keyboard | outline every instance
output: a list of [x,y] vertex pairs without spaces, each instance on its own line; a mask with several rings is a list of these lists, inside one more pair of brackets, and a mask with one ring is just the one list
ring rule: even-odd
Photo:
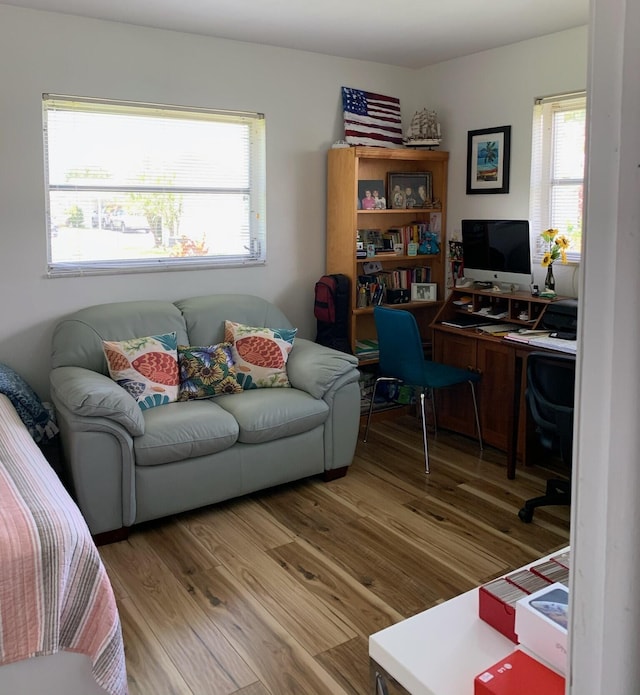
[[558,351],[573,354],[575,355],[577,350],[577,340],[568,340],[552,337],[539,337],[537,338],[533,338],[528,341],[528,345],[535,347],[539,347]]

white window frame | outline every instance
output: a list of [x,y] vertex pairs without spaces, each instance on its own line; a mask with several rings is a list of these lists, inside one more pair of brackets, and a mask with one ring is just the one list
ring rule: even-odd
[[[535,99],[533,114],[530,196],[530,208],[529,215],[532,239],[532,254],[534,262],[540,262],[544,253],[548,249],[541,238],[541,231],[558,226],[553,224],[554,214],[552,207],[552,193],[554,186],[582,184],[584,189],[585,177],[578,179],[569,178],[555,179],[553,173],[553,145],[556,134],[553,127],[554,115],[559,112],[583,108],[586,115],[586,92],[575,92],[573,93]],[[571,249],[567,254],[567,262],[577,264],[581,259],[581,249]],[[581,230],[584,235],[584,214],[581,216]]]
[[[46,204],[47,272],[49,277],[95,274],[120,274],[124,272],[142,272],[265,265],[266,260],[266,170],[265,160],[266,140],[264,114],[258,113],[226,111],[62,95],[43,94],[43,124]],[[146,117],[155,116],[197,121],[211,121],[220,124],[242,125],[248,128],[248,187],[239,189],[221,184],[215,187],[184,186],[167,184],[161,187],[139,184],[110,186],[108,182],[75,181],[71,183],[51,183],[49,173],[49,142],[48,113],[55,109],[59,110]],[[212,253],[206,255],[182,257],[170,256],[168,248],[165,255],[158,255],[152,258],[141,258],[106,260],[85,259],[58,261],[52,259],[52,241],[56,221],[52,217],[50,192],[55,191],[99,192],[104,195],[119,193],[152,193],[159,190],[192,195],[241,195],[248,199],[248,219],[240,238],[247,239],[246,230],[248,226],[248,244],[243,244],[245,252],[223,255]],[[224,161],[218,164],[224,167]]]

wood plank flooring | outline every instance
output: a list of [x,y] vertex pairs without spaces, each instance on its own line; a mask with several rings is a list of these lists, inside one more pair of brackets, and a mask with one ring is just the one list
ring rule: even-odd
[[430,438],[431,475],[424,475],[419,423],[410,415],[373,424],[368,443],[359,442],[355,459],[346,477],[327,483],[314,478],[135,528],[128,540],[99,548],[113,585],[121,615],[131,695],[326,695],[364,695],[368,693],[368,635],[568,544],[570,510],[566,507],[538,509],[532,524],[523,524],[516,515],[524,499],[541,494],[550,471],[540,467],[518,468],[516,480],[506,480],[504,454],[487,448],[480,458],[476,441],[444,432]]

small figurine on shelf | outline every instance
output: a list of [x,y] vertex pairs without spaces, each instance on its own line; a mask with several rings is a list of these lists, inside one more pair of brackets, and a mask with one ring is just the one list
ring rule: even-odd
[[437,233],[427,230],[421,231],[418,250],[418,254],[438,254],[440,250],[438,235]]

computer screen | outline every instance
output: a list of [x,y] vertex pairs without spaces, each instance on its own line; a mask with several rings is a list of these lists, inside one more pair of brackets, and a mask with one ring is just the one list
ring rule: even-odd
[[530,235],[528,220],[462,220],[462,230],[464,273],[466,277],[476,280],[487,280],[506,283],[526,284],[530,282],[531,268]]

